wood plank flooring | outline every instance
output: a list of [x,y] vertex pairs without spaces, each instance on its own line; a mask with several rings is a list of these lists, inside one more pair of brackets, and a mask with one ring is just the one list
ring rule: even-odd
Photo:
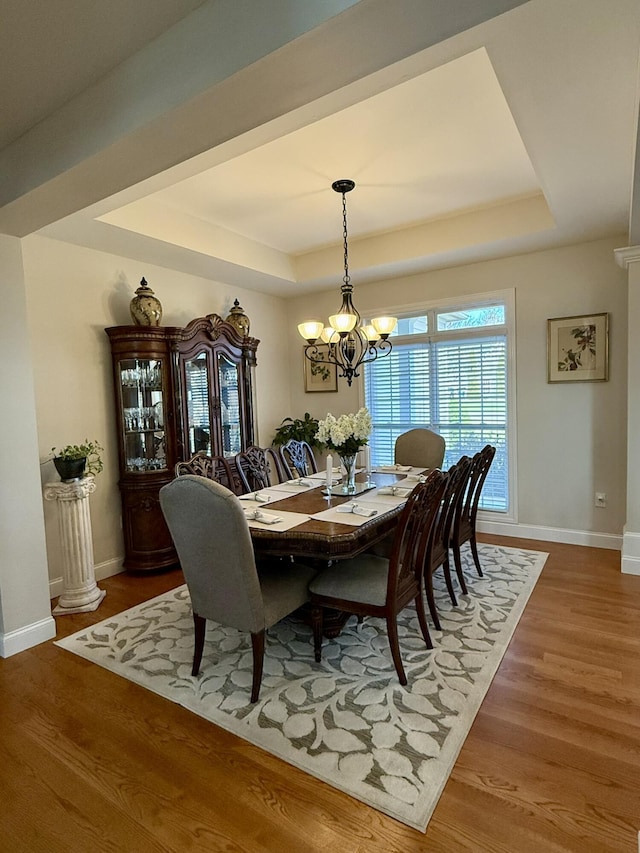
[[[482,537],[486,541],[549,552],[550,556],[443,793],[426,834],[408,828],[146,690],[47,643],[0,662],[0,851],[14,853],[126,853],[212,851],[252,853],[391,853],[479,851],[491,853],[637,853],[640,824],[640,578],[620,574],[618,552],[514,539]],[[57,618],[59,638],[181,584],[180,571],[146,577],[116,576],[100,583],[108,593],[97,612]]]

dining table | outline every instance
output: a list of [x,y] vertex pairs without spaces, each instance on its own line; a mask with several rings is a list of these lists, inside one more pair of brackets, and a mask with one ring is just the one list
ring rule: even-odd
[[[343,494],[341,482],[334,482],[329,492],[324,472],[275,485],[256,494],[264,503],[253,502],[250,495],[241,496],[247,501],[250,533],[256,550],[265,555],[302,557],[323,562],[349,559],[367,550],[394,531],[407,496],[422,476],[424,469],[401,466],[402,470],[390,465],[374,469],[368,474],[360,470],[356,476],[356,494]],[[270,516],[275,515],[289,523],[272,524],[261,523],[258,516]],[[355,505],[355,514],[342,513],[339,507],[347,508]],[[251,519],[252,510],[257,511],[258,519]]]

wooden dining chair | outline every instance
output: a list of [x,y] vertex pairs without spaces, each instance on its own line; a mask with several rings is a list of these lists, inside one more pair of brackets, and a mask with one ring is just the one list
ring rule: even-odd
[[309,566],[280,560],[256,562],[247,521],[241,503],[233,493],[213,480],[194,475],[182,475],[160,489],[160,504],[175,546],[191,599],[195,635],[192,676],[198,675],[203,653],[207,619],[243,631],[250,632],[253,652],[252,703],[258,700],[262,678],[266,630],[309,600],[308,585],[316,571]]
[[452,581],[449,557],[450,551],[449,545],[455,512],[464,495],[471,461],[471,457],[463,456],[457,463],[450,467],[446,473],[446,484],[441,503],[438,509],[426,548],[426,553],[421,557],[424,567],[424,587],[431,616],[436,630],[442,630],[436,606],[433,585],[433,575],[442,566],[448,593],[453,605],[457,607],[457,601]]
[[496,453],[496,447],[487,445],[473,456],[469,467],[466,486],[463,497],[456,509],[453,522],[450,544],[453,552],[456,571],[461,587],[466,595],[466,586],[462,569],[461,556],[461,546],[469,542],[474,562],[479,576],[483,576],[477,549],[476,530],[477,515],[480,497],[486,478]]
[[432,471],[424,483],[417,485],[408,497],[398,522],[391,555],[389,559],[366,552],[352,559],[334,563],[320,572],[310,583],[311,609],[315,659],[320,662],[325,608],[362,616],[373,616],[385,619],[391,652],[400,683],[406,686],[407,680],[400,653],[397,626],[397,615],[410,601],[414,601],[422,634],[428,649],[432,646],[427,623],[422,590],[422,565],[418,559],[424,540],[428,538],[445,487],[446,477],[441,471]]
[[221,456],[208,456],[205,451],[200,451],[188,460],[176,463],[175,472],[176,477],[190,474],[204,477],[215,481],[234,492],[237,492],[237,484],[234,478],[231,467],[227,459]]
[[280,447],[280,455],[285,471],[290,478],[307,476],[310,474],[318,472],[318,466],[312,449],[308,442],[301,440],[291,439]]
[[402,465],[409,465],[424,469],[442,468],[445,452],[445,439],[437,433],[427,428],[414,428],[398,436],[395,443],[394,452],[394,463]]
[[241,493],[246,493],[258,490],[288,479],[284,470],[278,453],[272,448],[263,448],[256,446],[252,446],[237,454],[234,459],[235,466],[241,486]]

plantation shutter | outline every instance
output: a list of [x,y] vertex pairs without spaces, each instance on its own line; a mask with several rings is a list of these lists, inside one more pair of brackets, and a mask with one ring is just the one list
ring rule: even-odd
[[393,463],[395,439],[402,433],[416,427],[427,427],[441,434],[446,441],[445,470],[463,455],[471,456],[488,443],[496,446],[497,452],[482,493],[481,508],[506,512],[508,508],[507,441],[507,335],[479,336],[474,337],[438,340],[395,343],[390,355],[366,366],[364,379],[365,401],[372,417],[371,458],[374,465]]

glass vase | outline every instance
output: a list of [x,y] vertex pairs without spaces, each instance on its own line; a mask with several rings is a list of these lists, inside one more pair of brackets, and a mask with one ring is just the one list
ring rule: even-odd
[[355,493],[356,489],[355,481],[356,469],[356,460],[357,454],[352,454],[340,455],[340,459],[341,465],[344,469],[345,473],[342,483],[342,492],[346,494]]

